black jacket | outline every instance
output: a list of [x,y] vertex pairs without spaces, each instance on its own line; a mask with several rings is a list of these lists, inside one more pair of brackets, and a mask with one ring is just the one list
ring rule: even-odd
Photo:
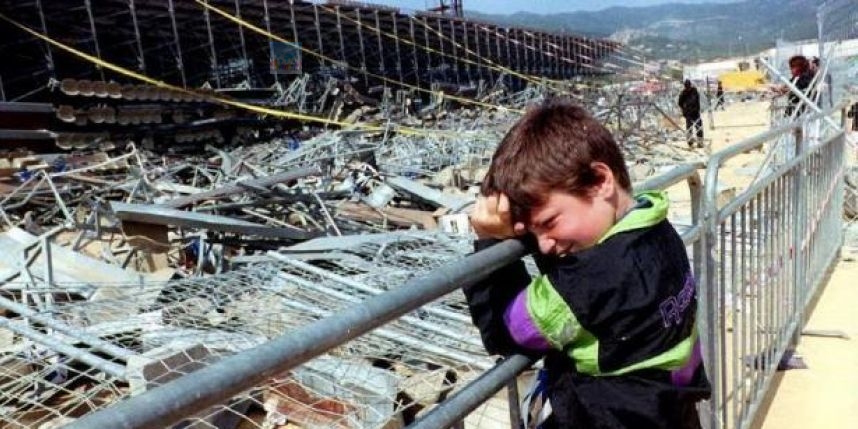
[[[814,76],[812,72],[807,72],[800,75],[796,78],[793,81],[796,87],[812,100],[815,98],[815,91],[808,91],[810,85],[813,80]],[[792,113],[801,102],[801,98],[790,90],[788,97],[788,105],[784,115],[791,117]],[[806,107],[803,104],[799,110],[799,116],[803,113]]]
[[683,116],[688,117],[696,117],[700,115],[700,100],[698,91],[694,86],[681,91],[678,101],[678,104],[682,111]]
[[[693,367],[693,377],[687,384],[678,385],[672,381],[670,371],[652,368],[640,369],[618,375],[607,375],[666,352],[689,335],[694,328],[696,299],[692,299],[682,317],[665,316],[664,303],[682,294],[690,276],[690,269],[683,242],[668,221],[663,220],[653,226],[619,233],[592,248],[561,258],[539,255],[534,256],[540,271],[547,276],[560,296],[569,306],[582,326],[599,339],[598,366],[602,374],[593,375],[582,373],[570,357],[570,351],[553,349],[545,354],[545,368],[548,373],[548,393],[553,409],[551,424],[555,427],[580,429],[595,428],[699,428],[694,403],[709,396],[711,391],[702,366]],[[465,289],[473,320],[480,331],[487,350],[492,354],[535,353],[517,345],[504,322],[504,312],[519,292],[529,286],[531,280],[520,260],[495,272],[486,280]],[[477,242],[477,250],[492,244],[488,242]]]

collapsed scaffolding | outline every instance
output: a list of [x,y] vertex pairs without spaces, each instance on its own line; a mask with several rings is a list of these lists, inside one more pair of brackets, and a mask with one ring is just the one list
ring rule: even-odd
[[[424,14],[405,16],[394,10],[352,3],[270,5],[264,1],[240,6],[220,2],[174,3],[131,2],[126,14],[108,15],[86,1],[83,18],[91,24],[88,43],[67,46],[46,35],[68,17],[43,12],[42,2],[4,6],[25,24],[4,17],[5,24],[30,35],[19,46],[46,46],[48,78],[21,93],[4,92],[4,98],[39,102],[2,105],[17,127],[3,136],[30,150],[5,152],[0,211],[9,258],[0,264],[3,279],[0,421],[11,427],[56,427],[359,304],[470,253],[466,211],[499,139],[527,106],[562,92],[575,97],[615,130],[640,179],[688,156],[661,143],[667,138],[681,138],[682,131],[668,126],[676,114],[669,88],[629,96],[626,91],[640,79],[605,87],[588,79],[620,70],[617,44]],[[287,373],[274,374],[266,383],[194,418],[195,427],[283,427],[288,423],[309,427],[399,427],[411,424],[454,391],[493,367],[494,359],[485,355],[460,293],[454,293]],[[255,57],[269,53],[251,47],[288,42],[270,29],[290,27],[305,56],[303,75],[261,77],[251,66]],[[132,26],[116,28],[136,47],[137,63],[119,57],[104,35],[118,18],[131,18]],[[177,53],[175,65],[165,61],[138,26],[161,22],[174,31],[163,41]],[[467,419],[470,424],[509,425],[508,403],[493,399]],[[207,69],[190,60],[194,36],[211,50]],[[3,72],[5,89],[26,88],[29,77]],[[222,50],[225,27],[238,34],[240,50]],[[68,55],[97,64],[97,69],[68,63]],[[311,18],[315,25],[295,25],[295,17]],[[339,40],[339,49],[328,50],[323,40]],[[579,76],[573,83],[554,80]]]
[[[107,80],[102,67],[47,79],[37,90],[39,105],[2,106],[14,115],[51,128],[13,131],[13,139],[50,142],[49,153],[5,152],[0,212],[5,230],[0,239],[10,256],[2,261],[0,421],[11,427],[54,427],[142,392],[391,290],[471,252],[464,216],[496,144],[525,107],[559,93],[575,97],[615,132],[637,181],[699,154],[668,143],[684,140],[670,85],[639,93],[640,76],[606,85],[580,79],[573,83],[553,81],[588,69],[596,74],[614,69],[600,59],[617,45],[522,30],[503,31],[489,25],[425,15],[409,18],[410,39],[393,9],[392,30],[381,31],[381,9],[340,2],[323,5],[290,2],[288,12],[308,16],[328,13],[329,26],[290,27],[319,40],[312,51],[324,55],[321,32],[345,27],[360,39],[360,49],[348,49],[340,32],[339,59],[319,57],[319,70],[270,86],[255,85],[248,59],[260,52],[243,53],[243,62],[219,62],[212,53],[213,89],[187,59],[189,42],[179,40],[176,28],[193,23],[192,14],[205,14],[209,47],[215,52],[210,20],[226,10],[229,2],[200,2],[200,10],[169,2],[172,48],[178,51],[176,71],[139,47],[140,70],[172,77],[173,86],[157,80]],[[196,417],[195,427],[285,427],[288,421],[306,427],[397,427],[413,423],[429,409],[494,365],[483,351],[460,294],[454,293],[287,373],[273,375],[270,381]],[[506,401],[494,400],[469,417],[469,424],[509,425]],[[271,30],[243,25],[237,4],[233,13],[243,52],[253,37],[277,40]],[[414,69],[390,63],[393,45],[400,59],[406,45],[413,55]],[[256,2],[244,12],[269,23],[267,2]],[[106,17],[94,17],[86,1],[91,26],[104,28]],[[369,54],[369,33],[377,36],[376,58]],[[93,36],[98,61],[110,57]],[[159,5],[138,1],[139,10],[155,11]],[[425,34],[414,38],[414,24]],[[374,26],[361,20],[374,15]]]

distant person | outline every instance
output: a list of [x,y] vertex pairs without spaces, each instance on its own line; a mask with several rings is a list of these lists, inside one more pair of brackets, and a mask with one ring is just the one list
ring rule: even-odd
[[[825,73],[824,76],[816,78],[817,80],[817,90],[822,94],[826,94],[829,107],[833,106],[833,94],[832,77],[830,73]],[[820,58],[814,57],[811,61],[810,68],[811,66],[811,72],[815,75],[821,72]],[[823,103],[823,98],[821,95],[817,101],[819,107],[822,107]]]
[[[805,94],[810,100],[814,100],[814,95],[810,89],[814,76],[811,66],[811,62],[803,55],[794,55],[789,59],[788,63],[791,75],[791,82],[800,92]],[[800,116],[804,113],[806,108],[799,95],[792,91],[789,86],[784,85],[774,90],[782,95],[788,93],[788,102],[784,114],[785,118],[789,119]],[[797,143],[804,139],[804,131],[803,127],[799,127],[793,130],[793,134]]]
[[724,110],[724,91],[721,80],[717,82],[716,97],[716,103],[714,107],[714,110],[716,110],[720,107],[721,110]]
[[704,135],[702,121],[700,111],[700,97],[698,92],[689,79],[684,80],[684,88],[679,96],[678,103],[686,123],[686,136],[689,147],[693,147],[696,139],[698,147],[702,148]]
[[851,131],[858,131],[858,103],[854,103],[856,104],[852,104],[848,112],[846,116],[852,119]]
[[[789,59],[789,66],[791,74],[791,81],[797,89],[801,91],[810,98],[813,99],[813,95],[807,92],[813,79],[814,75],[811,69],[811,64],[805,56],[801,55],[795,55]],[[788,93],[788,103],[784,116],[791,117],[795,111],[797,115],[801,115],[804,111],[804,107],[801,103],[801,98],[796,94],[790,91],[789,87],[785,86],[780,88],[779,92],[784,93]]]

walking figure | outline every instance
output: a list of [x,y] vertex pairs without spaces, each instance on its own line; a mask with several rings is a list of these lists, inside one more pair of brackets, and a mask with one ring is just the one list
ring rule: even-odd
[[714,111],[719,109],[724,110],[724,91],[721,80],[717,82],[716,97],[716,103],[714,107]]
[[703,129],[700,111],[700,100],[699,93],[690,80],[686,79],[684,82],[684,88],[679,97],[678,104],[682,111],[686,124],[686,136],[689,147],[693,147],[696,139],[698,147],[703,148]]

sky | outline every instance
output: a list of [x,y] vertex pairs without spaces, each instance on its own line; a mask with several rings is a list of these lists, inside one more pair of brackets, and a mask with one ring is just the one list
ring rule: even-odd
[[[646,6],[667,3],[702,3],[707,0],[463,0],[465,10],[472,10],[486,13],[503,14],[509,14],[521,11],[543,14],[578,11],[579,10],[598,10],[613,6]],[[383,4],[401,8],[405,11],[424,10],[430,7],[434,7],[439,4],[438,0],[371,0],[367,3]],[[708,0],[712,2],[725,2],[731,0]]]

